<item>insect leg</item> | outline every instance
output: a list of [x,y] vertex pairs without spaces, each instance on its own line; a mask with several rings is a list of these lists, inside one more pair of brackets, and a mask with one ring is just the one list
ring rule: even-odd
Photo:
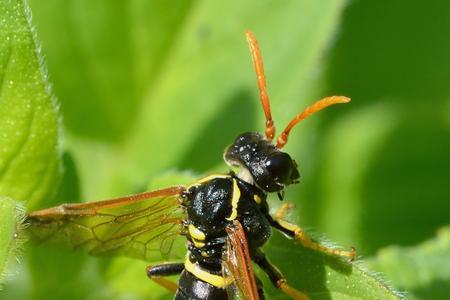
[[269,221],[273,227],[290,237],[301,243],[304,247],[330,255],[349,258],[352,260],[354,260],[356,256],[356,252],[354,248],[349,251],[327,247],[320,244],[312,240],[311,239],[302,228],[283,219],[284,215],[288,211],[290,207],[282,205],[274,216],[269,216]]
[[296,300],[309,300],[308,296],[287,284],[287,280],[276,266],[269,262],[265,255],[261,250],[257,249],[252,254],[252,258],[255,263],[266,273],[274,286],[278,288],[291,297]]
[[274,215],[273,214],[273,219],[277,220],[280,219],[284,219],[285,215],[295,206],[291,203],[283,203],[278,209]]
[[180,274],[184,269],[184,263],[169,263],[167,264],[163,264],[152,266],[148,266],[146,269],[147,276],[152,280],[158,284],[162,286],[168,290],[174,293],[178,290],[178,285],[171,281],[160,277],[175,275]]
[[263,284],[261,280],[256,276],[255,277],[256,285],[257,287],[257,291],[259,295],[259,300],[265,300],[265,297],[263,288]]

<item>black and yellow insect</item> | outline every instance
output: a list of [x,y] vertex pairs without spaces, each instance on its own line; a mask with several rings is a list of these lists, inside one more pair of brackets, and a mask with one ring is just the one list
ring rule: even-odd
[[[93,254],[123,254],[151,261],[169,259],[178,237],[185,236],[187,240],[187,251],[184,261],[149,266],[146,273],[150,278],[176,294],[174,299],[232,299],[237,295],[244,299],[264,299],[262,284],[254,275],[251,261],[255,262],[268,276],[275,286],[295,299],[306,300],[308,296],[288,285],[283,275],[266,257],[260,248],[270,239],[272,227],[297,240],[304,246],[333,255],[354,258],[354,250],[346,251],[327,248],[310,240],[301,228],[284,220],[284,216],[290,205],[285,203],[274,215],[270,215],[267,200],[268,193],[277,193],[281,201],[286,187],[299,181],[300,176],[297,164],[289,155],[281,150],[286,143],[291,129],[299,122],[313,113],[333,104],[350,102],[349,98],[338,96],[324,98],[306,109],[292,120],[273,145],[275,129],[266,88],[264,71],[259,46],[252,33],[246,32],[256,73],[260,96],[266,119],[265,134],[250,132],[239,135],[231,145],[225,149],[224,158],[227,164],[240,170],[236,173],[210,175],[187,186],[178,186],[110,200],[78,204],[66,204],[30,213],[28,219],[33,231],[42,238],[65,238],[73,247],[86,249]],[[162,277],[181,273],[178,285]]]

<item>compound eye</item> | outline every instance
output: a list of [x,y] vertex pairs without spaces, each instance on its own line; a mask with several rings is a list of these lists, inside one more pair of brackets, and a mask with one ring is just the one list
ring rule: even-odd
[[292,160],[288,154],[284,153],[278,153],[273,155],[268,158],[266,162],[266,166],[268,170],[272,175],[277,182],[285,184],[288,184],[292,170],[293,165]]

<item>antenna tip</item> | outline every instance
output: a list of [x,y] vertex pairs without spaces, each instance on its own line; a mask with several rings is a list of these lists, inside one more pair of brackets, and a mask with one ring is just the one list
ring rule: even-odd
[[351,102],[351,98],[344,96],[334,96],[336,97],[338,101],[335,102],[337,103],[347,103]]
[[252,41],[256,40],[256,39],[253,33],[249,30],[245,30],[245,34],[246,38],[248,41]]

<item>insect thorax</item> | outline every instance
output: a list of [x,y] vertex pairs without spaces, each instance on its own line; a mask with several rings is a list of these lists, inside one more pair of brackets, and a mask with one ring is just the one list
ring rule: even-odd
[[204,269],[213,274],[221,275],[222,256],[227,237],[226,229],[235,219],[239,220],[243,227],[248,241],[250,251],[263,245],[270,238],[271,228],[266,217],[268,210],[265,193],[260,189],[238,178],[233,174],[227,175],[216,175],[210,176],[195,183],[188,188],[188,198],[186,202],[187,216],[186,228],[189,254],[187,264],[197,264]]

